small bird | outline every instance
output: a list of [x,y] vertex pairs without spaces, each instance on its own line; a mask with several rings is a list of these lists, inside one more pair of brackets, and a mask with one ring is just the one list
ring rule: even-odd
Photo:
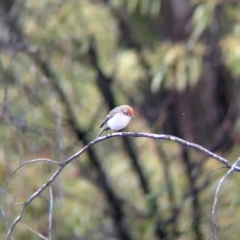
[[129,123],[132,118],[134,118],[134,111],[131,106],[126,105],[122,105],[122,106],[117,107],[110,111],[108,115],[105,118],[103,122],[100,127],[101,128],[102,128],[97,137],[100,137],[103,132],[109,130],[109,129],[111,130],[118,131],[126,127]]

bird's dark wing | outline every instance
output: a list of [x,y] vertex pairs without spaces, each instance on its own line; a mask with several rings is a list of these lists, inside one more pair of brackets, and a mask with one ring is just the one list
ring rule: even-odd
[[105,125],[108,120],[112,118],[115,114],[119,112],[119,108],[121,107],[117,107],[115,108],[109,112],[109,113],[105,118],[103,122],[100,126],[101,129],[104,125]]
[[105,124],[106,124],[108,120],[112,118],[114,115],[115,114],[111,114],[109,113],[105,118],[103,122],[100,126],[101,129]]

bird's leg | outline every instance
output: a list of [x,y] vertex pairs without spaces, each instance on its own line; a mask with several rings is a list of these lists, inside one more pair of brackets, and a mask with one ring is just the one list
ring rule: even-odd
[[122,130],[117,131],[123,133],[123,136],[125,136],[125,132],[122,128]]

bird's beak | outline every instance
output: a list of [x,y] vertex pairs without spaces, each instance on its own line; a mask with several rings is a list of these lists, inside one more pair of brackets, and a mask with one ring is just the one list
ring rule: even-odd
[[130,117],[135,118],[135,116],[133,115]]

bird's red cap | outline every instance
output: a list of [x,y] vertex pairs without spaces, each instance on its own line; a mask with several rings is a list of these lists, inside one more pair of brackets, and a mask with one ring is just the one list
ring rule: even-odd
[[134,110],[132,109],[133,108],[128,105],[122,105],[120,108],[122,112],[123,112],[127,115],[129,115],[129,116],[134,118]]
[[130,115],[134,116],[132,115],[134,115],[134,112],[133,108],[129,107],[129,111]]

